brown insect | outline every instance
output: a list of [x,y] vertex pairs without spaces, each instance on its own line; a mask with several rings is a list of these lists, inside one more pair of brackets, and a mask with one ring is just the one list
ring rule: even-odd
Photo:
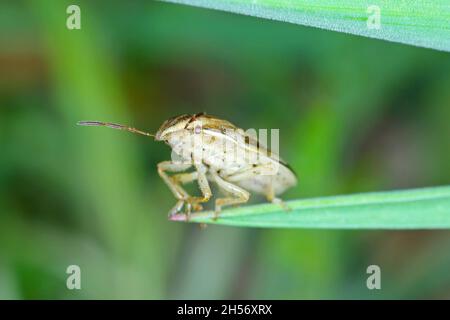
[[[208,201],[212,195],[209,182],[216,183],[226,196],[215,199],[215,213],[217,218],[223,206],[246,203],[249,199],[251,192],[265,195],[267,200],[279,204],[288,209],[277,196],[281,194],[287,189],[296,185],[297,179],[292,169],[274,153],[240,129],[229,122],[206,114],[201,113],[193,115],[181,115],[165,121],[155,135],[130,127],[112,123],[93,121],[80,121],[78,125],[91,126],[105,126],[153,137],[158,141],[163,141],[171,147],[174,154],[179,159],[158,163],[157,168],[159,174],[177,199],[177,203],[169,213],[169,216],[179,213],[184,207],[188,217],[191,210],[198,211],[203,209],[201,204]],[[196,180],[202,193],[201,197],[191,196],[184,190],[183,185]],[[190,172],[184,172],[192,167],[196,170]],[[176,173],[168,176],[168,172]]]

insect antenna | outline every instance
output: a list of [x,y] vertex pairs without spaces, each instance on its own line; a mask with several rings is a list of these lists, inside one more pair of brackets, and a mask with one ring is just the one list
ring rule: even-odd
[[113,123],[96,121],[81,121],[77,122],[77,125],[84,126],[104,126],[115,129],[128,131],[130,132],[139,134],[152,137],[155,137],[155,135],[139,130],[138,129],[127,126],[122,125]]

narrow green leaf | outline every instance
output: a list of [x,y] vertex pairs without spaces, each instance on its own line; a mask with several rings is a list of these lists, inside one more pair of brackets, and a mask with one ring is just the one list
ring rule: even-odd
[[165,1],[219,10],[292,23],[363,36],[446,51],[450,51],[450,1],[446,0],[400,1],[389,1],[329,0],[184,0],[163,0]]
[[[220,224],[234,226],[253,227],[288,228],[317,228],[340,229],[445,229],[450,228],[450,186],[425,188],[397,191],[380,192],[296,200],[286,203],[292,210],[284,211],[279,205],[265,204],[246,206],[224,210],[216,221],[212,212],[195,213],[191,215],[190,222]],[[174,221],[186,221],[185,214],[179,214],[170,218]]]

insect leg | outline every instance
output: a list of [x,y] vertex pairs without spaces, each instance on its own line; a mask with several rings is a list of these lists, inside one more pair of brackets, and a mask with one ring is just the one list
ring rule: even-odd
[[249,192],[223,179],[215,172],[211,172],[211,175],[219,187],[232,196],[233,197],[218,198],[215,203],[215,218],[217,218],[220,212],[222,207],[228,205],[244,203],[248,201],[250,196]]
[[[175,184],[179,191],[185,195],[186,202],[188,202],[187,212],[188,211],[189,212],[191,208],[191,205],[194,211],[200,211],[203,209],[201,205],[197,202],[193,201],[193,197],[188,194],[181,185],[186,184],[198,179],[198,173],[199,172],[196,171],[188,173],[183,173],[172,175],[170,178]],[[179,212],[182,209],[180,208],[181,209],[177,211]]]
[[206,175],[207,169],[203,164],[196,164],[195,166],[196,170],[195,175],[198,182],[199,187],[202,193],[202,197],[195,197],[189,196],[187,200],[188,204],[192,205],[195,210],[196,206],[201,208],[200,202],[201,203],[206,202],[211,198],[212,194]]
[[272,180],[268,186],[267,191],[265,195],[268,201],[279,205],[286,211],[290,211],[291,209],[282,199],[275,196],[275,194],[273,186],[273,183]]
[[198,175],[198,172],[196,171],[188,173],[184,173],[176,174],[171,176],[171,179],[175,182],[183,184],[189,183],[197,179]]
[[167,175],[166,171],[171,172],[178,172],[186,170],[191,167],[191,164],[180,164],[174,163],[170,161],[164,161],[157,164],[158,173],[174,195],[178,200],[178,201],[174,208],[169,212],[169,216],[175,214],[181,210],[185,202],[189,197],[186,191],[175,181]]
[[[255,166],[257,167],[248,168],[242,171],[236,173],[228,177],[227,176],[227,180],[233,182],[244,180],[254,177],[255,175],[259,175],[264,173],[265,175],[269,176],[276,173],[274,166],[270,164],[266,164]],[[265,195],[268,201],[272,202],[272,203],[280,205],[284,210],[289,211],[292,209],[286,205],[281,199],[276,197],[273,186],[273,179],[270,179]]]

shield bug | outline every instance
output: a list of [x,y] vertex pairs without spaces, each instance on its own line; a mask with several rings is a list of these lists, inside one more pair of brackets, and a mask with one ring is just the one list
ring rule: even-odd
[[[169,217],[178,213],[184,208],[188,218],[191,210],[197,211],[202,210],[202,204],[208,201],[212,196],[209,182],[215,183],[227,196],[215,199],[215,213],[217,218],[223,206],[246,203],[249,199],[251,192],[264,195],[268,201],[279,204],[288,209],[281,200],[276,197],[287,189],[296,185],[297,179],[293,171],[277,154],[273,153],[256,139],[226,120],[201,113],[193,115],[182,115],[166,120],[161,126],[155,135],[130,127],[112,123],[95,121],[80,121],[78,125],[91,126],[103,126],[127,131],[153,137],[158,141],[163,141],[172,148],[172,160],[160,162],[157,166],[158,173],[177,199],[177,203],[169,213]],[[203,196],[192,196],[184,189],[182,185],[196,180]],[[185,172],[193,167],[195,171]]]

